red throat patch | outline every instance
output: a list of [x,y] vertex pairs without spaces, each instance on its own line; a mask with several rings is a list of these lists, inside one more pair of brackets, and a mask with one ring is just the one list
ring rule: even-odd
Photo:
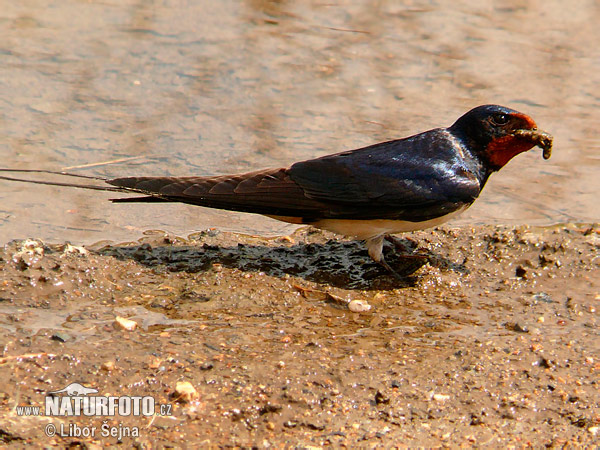
[[[495,139],[488,144],[487,151],[488,158],[491,164],[500,168],[507,164],[513,157],[534,147],[536,145],[528,140],[522,137],[510,135]],[[534,120],[525,114],[518,113],[511,116],[517,117],[523,121],[525,125],[521,128],[532,130],[538,128]]]
[[487,155],[490,163],[494,166],[500,168],[507,164],[513,157],[534,147],[535,145],[528,140],[521,137],[511,135],[495,139],[488,144],[487,151]]

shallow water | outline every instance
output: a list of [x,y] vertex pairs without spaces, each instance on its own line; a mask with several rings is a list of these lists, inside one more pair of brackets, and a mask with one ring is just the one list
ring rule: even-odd
[[[450,124],[460,115],[477,104],[499,103],[532,115],[541,127],[556,136],[553,159],[543,162],[539,149],[518,157],[492,178],[475,206],[454,223],[524,223],[547,224],[568,221],[594,221],[600,218],[598,137],[600,49],[589,44],[599,40],[600,7],[594,1],[580,1],[566,13],[562,2],[507,1],[500,6],[490,1],[339,2],[229,1],[209,2],[77,1],[2,2],[0,10],[0,134],[1,167],[63,169],[90,175],[202,175],[252,170],[358,147]],[[162,229],[183,235],[210,227],[258,234],[287,234],[292,228],[266,218],[177,205],[111,205],[103,193],[1,182],[0,242],[32,236],[46,240],[88,243],[105,239],[119,241],[138,238],[146,229]]]

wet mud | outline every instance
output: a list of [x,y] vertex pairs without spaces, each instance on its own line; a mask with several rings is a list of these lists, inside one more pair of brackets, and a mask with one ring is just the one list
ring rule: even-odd
[[[399,281],[371,262],[362,244],[303,227],[290,236],[269,239],[209,230],[183,238],[152,231],[132,244],[99,243],[86,248],[24,239],[7,243],[0,252],[0,330],[3,346],[0,358],[0,442],[16,447],[24,444],[91,447],[121,442],[141,448],[188,445],[301,446],[389,446],[393,444],[436,446],[540,446],[591,445],[600,439],[599,249],[600,226],[592,224],[569,224],[543,228],[488,226],[472,228],[443,228],[404,235],[405,253],[386,247],[386,260],[405,277]],[[42,405],[47,394],[75,382],[97,389],[102,396],[152,396],[158,404],[170,405],[169,414],[140,417],[56,417],[19,415],[17,406]],[[46,426],[138,428],[139,436],[46,436]]]
[[[464,0],[457,2],[423,1],[398,2],[388,1],[302,2],[255,0],[229,0],[168,3],[127,0],[106,3],[65,0],[48,5],[47,0],[4,1],[0,13],[0,140],[1,168],[60,170],[110,178],[130,176],[195,176],[239,173],[273,167],[286,167],[295,162],[408,136],[434,128],[448,126],[474,106],[492,103],[522,111],[555,137],[552,159],[542,161],[539,149],[519,156],[489,180],[479,200],[452,224],[522,224],[547,225],[566,222],[596,222],[600,217],[599,101],[600,47],[589,44],[600,41],[600,9],[596,1],[580,2],[566,13],[563,2]],[[210,227],[237,232],[275,236],[293,232],[288,226],[266,218],[179,205],[106,207],[109,194],[2,182],[0,192],[0,243],[33,236],[52,242],[70,241],[89,244],[106,238],[121,241],[136,239],[147,229],[164,229],[181,236]]]

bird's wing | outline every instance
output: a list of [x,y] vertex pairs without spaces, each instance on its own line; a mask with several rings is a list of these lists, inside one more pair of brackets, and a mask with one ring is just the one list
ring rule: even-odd
[[174,201],[203,206],[269,215],[296,217],[309,221],[325,218],[348,219],[363,219],[384,218],[415,221],[427,220],[450,213],[473,202],[481,190],[479,179],[465,167],[452,144],[444,135],[430,132],[410,138],[378,144],[364,148],[297,163],[286,169],[271,169],[243,174],[211,177],[134,177],[109,180],[109,184],[147,195],[146,197],[116,199],[120,202],[143,201]]
[[285,167],[241,174],[210,177],[131,177],[108,180],[109,184],[147,195],[142,197],[112,199],[116,202],[177,202],[222,209],[270,215],[289,216],[293,217],[318,216],[320,211],[327,206],[323,202],[306,196],[302,188],[290,178]]
[[327,218],[373,219],[382,218],[415,221],[427,220],[447,214],[471,204],[478,196],[482,187],[477,167],[470,167],[464,158],[458,143],[448,138],[447,133],[442,130],[433,130],[410,138],[382,143],[361,149],[294,164],[288,171],[289,175],[303,190],[305,195],[313,199],[335,206],[330,208]]

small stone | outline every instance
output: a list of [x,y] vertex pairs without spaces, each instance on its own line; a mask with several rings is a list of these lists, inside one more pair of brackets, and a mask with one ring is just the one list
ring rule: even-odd
[[69,243],[66,243],[64,248],[63,250],[63,254],[74,254],[87,255],[88,251],[83,247],[79,246],[74,246]]
[[529,330],[527,326],[526,325],[522,325],[518,323],[515,323],[513,327],[513,330],[517,332],[524,333],[529,333]]
[[149,368],[153,370],[157,369],[159,368],[161,364],[161,360],[158,358],[153,358],[148,365]]
[[376,404],[378,405],[381,404],[387,404],[390,402],[390,398],[386,396],[382,393],[379,391],[377,391],[374,399]]
[[63,343],[71,339],[71,338],[68,334],[60,332],[55,332],[57,333],[52,334],[51,339],[59,342]]
[[592,435],[596,435],[600,433],[600,426],[593,426],[588,428],[588,432],[592,434]]
[[12,255],[12,259],[15,265],[18,270],[24,271],[38,262],[44,255],[44,247],[42,242],[38,240],[27,239],[19,243],[17,252]]
[[198,392],[190,382],[184,381],[178,381],[176,384],[174,396],[173,396],[176,401],[183,403],[188,403],[198,398]]
[[137,326],[137,322],[134,321],[129,319],[118,316],[115,319],[114,326],[118,328],[120,328],[127,331],[131,331],[135,330]]
[[261,407],[258,414],[262,415],[272,413],[277,413],[279,412],[284,408],[280,405],[271,403],[267,403]]
[[546,358],[542,357],[539,361],[538,364],[540,367],[545,368],[551,368],[553,364],[552,361],[551,361]]
[[200,369],[206,371],[206,370],[210,370],[215,366],[210,362],[204,362],[200,367]]
[[432,395],[433,400],[440,402],[444,402],[450,399],[450,395],[442,394],[436,394],[438,393]]
[[550,295],[544,292],[540,292],[533,295],[532,298],[534,302],[555,303],[555,302],[551,297]]
[[109,372],[115,369],[115,363],[112,361],[106,361],[108,362],[104,362],[101,366],[101,369]]
[[517,277],[522,278],[526,278],[527,270],[527,269],[522,266],[518,266],[515,271],[516,278]]
[[359,300],[353,300],[348,303],[348,308],[350,311],[359,313],[368,311],[371,309],[371,305],[366,302],[367,301]]
[[278,369],[282,369],[285,368],[285,362],[283,361],[279,361],[276,366]]

